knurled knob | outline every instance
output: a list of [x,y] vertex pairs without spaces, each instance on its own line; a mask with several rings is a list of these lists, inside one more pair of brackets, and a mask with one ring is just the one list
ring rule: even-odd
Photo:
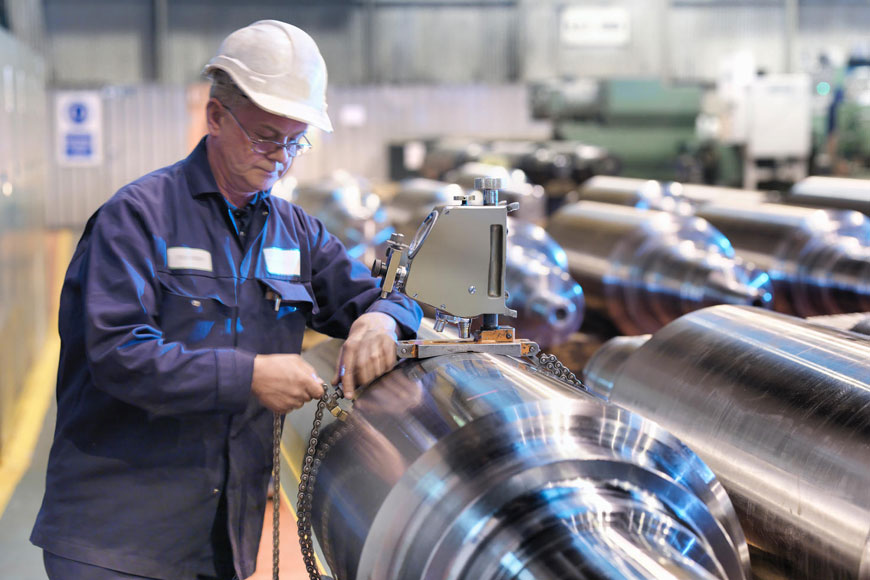
[[474,179],[474,188],[479,191],[490,190],[498,190],[503,188],[503,179],[496,177],[478,177]]

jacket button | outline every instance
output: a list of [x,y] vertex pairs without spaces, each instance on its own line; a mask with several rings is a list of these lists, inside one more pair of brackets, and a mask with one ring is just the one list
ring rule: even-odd
[[217,488],[214,488],[212,491],[213,495],[218,495],[220,492],[221,491]]
[[201,301],[197,300],[193,299],[195,300],[191,300],[191,305],[195,307],[200,307],[201,305]]

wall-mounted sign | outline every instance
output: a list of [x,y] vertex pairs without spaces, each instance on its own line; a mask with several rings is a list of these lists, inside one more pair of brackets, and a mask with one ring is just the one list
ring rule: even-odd
[[60,91],[55,94],[56,146],[57,163],[62,166],[95,166],[103,163],[103,151],[102,104],[99,91]]
[[563,9],[560,20],[560,40],[564,46],[592,48],[601,47],[617,47],[626,45],[630,39],[630,14],[626,8],[618,7],[588,7],[568,6]]

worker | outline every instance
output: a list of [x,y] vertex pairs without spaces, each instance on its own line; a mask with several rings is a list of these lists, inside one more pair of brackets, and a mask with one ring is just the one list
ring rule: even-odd
[[314,40],[296,26],[264,19],[229,34],[205,69],[213,84],[205,110],[208,133],[186,159],[125,185],[89,219],[66,274],[61,298],[59,328],[62,344],[57,385],[57,425],[49,460],[45,496],[30,540],[42,549],[50,580],[144,578],[175,580],[246,578],[254,573],[272,465],[273,413],[284,414],[323,394],[323,379],[299,355],[305,326],[345,340],[332,381],[341,381],[347,395],[393,366],[397,339],[413,337],[422,316],[418,306],[395,292],[382,300],[376,281],[319,222],[289,202],[270,196],[270,188],[311,145],[305,134],[310,126],[331,133],[326,101],[327,68]]

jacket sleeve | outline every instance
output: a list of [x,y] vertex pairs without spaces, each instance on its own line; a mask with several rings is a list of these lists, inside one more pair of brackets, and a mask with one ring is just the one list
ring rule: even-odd
[[334,337],[346,338],[351,325],[361,314],[369,312],[382,312],[396,319],[400,339],[413,338],[418,330],[423,313],[416,303],[400,293],[394,291],[385,299],[380,298],[380,288],[376,279],[371,276],[369,268],[349,256],[343,244],[334,236],[328,232],[320,221],[298,210],[297,215],[306,222],[305,229],[308,233],[312,275],[311,282],[318,308],[311,320],[311,328]]
[[114,397],[152,413],[167,415],[194,412],[234,412],[244,410],[249,397],[255,354],[232,348],[187,348],[182,343],[166,341],[157,323],[161,294],[155,271],[158,249],[146,223],[146,213],[132,199],[116,197],[101,209],[92,229],[82,288],[85,313],[85,343],[88,362],[95,386]]

